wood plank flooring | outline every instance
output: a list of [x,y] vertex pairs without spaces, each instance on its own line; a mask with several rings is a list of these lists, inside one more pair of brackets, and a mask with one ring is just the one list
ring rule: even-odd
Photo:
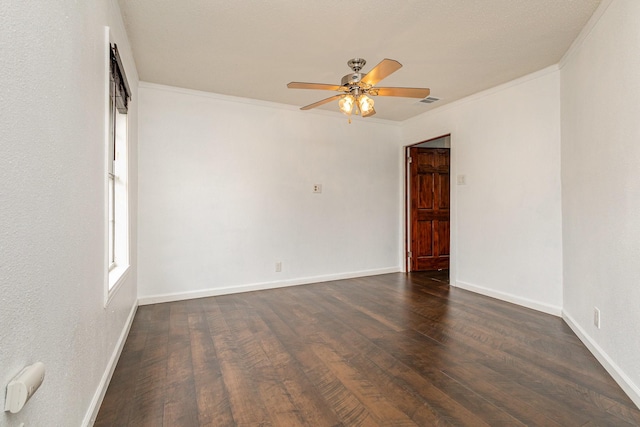
[[449,286],[446,273],[392,274],[140,307],[98,416],[95,426],[453,426],[640,426],[640,412],[561,319]]

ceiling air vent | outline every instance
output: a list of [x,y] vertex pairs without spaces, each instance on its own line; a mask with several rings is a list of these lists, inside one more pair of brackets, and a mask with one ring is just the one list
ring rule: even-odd
[[421,103],[430,104],[440,100],[440,98],[436,98],[436,97],[429,96],[429,97],[423,99],[419,101]]

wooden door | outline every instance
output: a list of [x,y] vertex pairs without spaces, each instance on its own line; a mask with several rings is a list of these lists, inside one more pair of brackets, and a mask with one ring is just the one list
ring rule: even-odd
[[411,271],[419,271],[449,269],[450,244],[449,240],[450,230],[450,152],[448,148],[427,148],[411,147],[409,160],[410,164],[410,235],[409,262]]

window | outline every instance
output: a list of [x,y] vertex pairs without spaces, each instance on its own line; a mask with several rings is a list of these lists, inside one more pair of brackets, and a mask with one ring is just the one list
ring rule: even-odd
[[129,266],[129,236],[127,174],[128,170],[127,153],[127,120],[128,104],[131,97],[129,87],[116,44],[110,44],[109,77],[109,87],[107,147],[107,168],[107,203],[107,238],[108,242],[107,255],[108,275],[107,300],[110,293],[121,280]]

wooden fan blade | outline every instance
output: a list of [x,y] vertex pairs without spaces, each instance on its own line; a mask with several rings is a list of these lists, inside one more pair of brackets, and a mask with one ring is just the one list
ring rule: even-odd
[[384,59],[378,64],[361,79],[361,81],[367,84],[372,86],[376,84],[380,81],[396,71],[403,66],[397,61],[390,59]]
[[368,113],[364,114],[362,114],[362,118],[369,117],[376,114],[376,112],[374,108],[372,108]]
[[408,88],[402,87],[398,88],[392,87],[382,87],[373,89],[376,91],[378,96],[393,96],[398,97],[421,98],[426,98],[430,93],[430,89],[426,88]]
[[308,110],[320,106],[338,99],[342,97],[344,95],[334,95],[334,96],[327,98],[309,105],[302,107],[301,106],[301,110]]
[[291,82],[287,84],[287,88],[302,89],[330,90],[337,91],[341,90],[342,86],[326,84],[313,83],[297,82]]

